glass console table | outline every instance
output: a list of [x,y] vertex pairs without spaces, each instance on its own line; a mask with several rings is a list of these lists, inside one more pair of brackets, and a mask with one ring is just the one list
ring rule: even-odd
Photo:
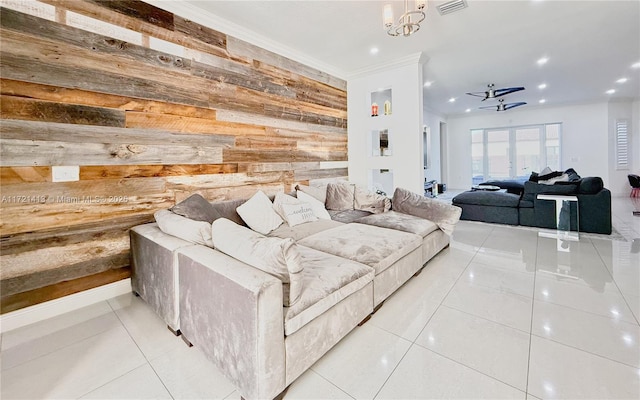
[[578,202],[578,196],[566,195],[540,194],[536,196],[538,200],[550,200],[555,201],[556,219],[556,224],[557,230],[554,232],[539,232],[539,236],[565,240],[578,241],[579,239],[579,212],[576,206],[576,225],[577,229],[575,232],[570,230],[571,228],[571,223],[570,202]]

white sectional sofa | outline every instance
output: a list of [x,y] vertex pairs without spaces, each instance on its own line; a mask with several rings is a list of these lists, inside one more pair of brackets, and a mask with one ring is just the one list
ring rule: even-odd
[[[181,332],[184,338],[202,351],[236,387],[244,399],[271,399],[283,394],[286,388],[356,326],[367,319],[384,300],[420,270],[427,261],[449,244],[449,237],[462,212],[459,208],[429,199],[398,188],[392,202],[393,210],[388,210],[388,204],[377,209],[353,200],[352,204],[360,209],[331,210],[332,219],[320,219],[292,226],[285,222],[265,236],[250,230],[235,210],[246,201],[238,200],[212,203],[215,217],[213,222],[189,220],[183,216],[166,214],[156,222],[131,229],[133,290],[161,316],[173,332]],[[309,188],[321,202],[330,205],[332,198],[324,199]],[[376,212],[363,211],[364,207]]]

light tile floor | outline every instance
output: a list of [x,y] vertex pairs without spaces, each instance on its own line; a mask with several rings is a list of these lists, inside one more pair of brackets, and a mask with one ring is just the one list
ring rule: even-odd
[[[448,248],[430,262],[422,273],[403,285],[365,325],[358,327],[293,384],[286,395],[287,399],[420,399],[424,398],[593,399],[639,399],[640,391],[640,217],[632,217],[632,209],[640,209],[640,200],[613,198],[614,225],[620,235],[612,237],[585,234],[564,248],[552,239],[538,237],[537,230],[461,221]],[[239,399],[233,387],[204,357],[197,348],[187,348],[179,338],[174,337],[142,301],[128,294],[1,335],[1,399],[81,398],[86,399]]]

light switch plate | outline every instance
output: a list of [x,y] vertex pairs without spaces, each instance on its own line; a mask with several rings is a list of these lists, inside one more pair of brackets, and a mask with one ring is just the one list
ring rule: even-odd
[[79,166],[52,166],[52,182],[62,182],[79,181]]

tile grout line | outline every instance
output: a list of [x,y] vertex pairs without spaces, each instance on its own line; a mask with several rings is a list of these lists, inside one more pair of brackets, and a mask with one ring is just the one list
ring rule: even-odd
[[[123,327],[138,349],[145,360],[147,365],[151,368],[154,373],[171,398],[175,400],[175,398],[160,376],[159,377],[158,373],[151,363],[147,356],[143,351],[127,327],[109,301],[107,299],[107,303],[112,310],[116,317]],[[121,377],[115,378],[117,379]]]
[[[77,341],[73,342],[61,347],[44,353],[36,357],[19,363],[5,370],[10,370],[17,367],[21,366],[25,364],[47,356],[61,350],[65,349],[69,347],[83,342],[110,331],[117,328],[112,328],[104,331],[98,332],[89,336],[83,338]],[[17,346],[14,346],[10,348],[22,346],[28,343],[33,341],[42,339],[47,336],[60,332],[56,331],[51,333],[50,333],[45,336],[34,339],[27,342],[22,343]],[[74,326],[99,318],[108,314],[106,313],[73,325]],[[63,329],[68,329],[73,326],[68,327]],[[5,371],[4,369],[0,369],[0,371]],[[9,351],[8,349],[3,352]]]
[[640,366],[629,365],[629,364],[611,358],[586,350],[556,340],[535,334],[531,334],[537,338],[550,341],[559,345],[573,349],[579,351],[583,353],[589,354],[599,358],[613,362],[638,370],[640,369]]
[[[595,249],[599,257],[612,279],[612,281],[622,298],[624,302],[627,307],[631,312],[632,317],[634,318],[637,325],[640,325],[640,321],[636,315],[633,312],[626,297],[620,289],[616,280],[613,274],[613,265],[611,266],[612,270],[609,270],[606,263],[603,258],[597,246],[590,240],[591,243]],[[612,259],[613,257],[613,247],[612,249]]]
[[529,345],[527,357],[527,368],[526,377],[525,392],[528,398],[529,390],[529,381],[531,369],[531,358],[533,322],[534,318],[535,299],[536,283],[538,259],[538,251],[540,243],[540,236],[536,233],[536,244],[535,263],[533,281],[532,294],[531,313],[529,333]]
[[491,232],[487,235],[481,245],[475,250],[474,254],[466,264],[464,269],[460,273],[452,285],[447,292],[443,297],[435,311],[434,311],[425,324],[416,337],[411,343],[404,355],[401,358],[374,396],[374,400],[378,396],[395,372],[405,358],[409,351],[416,345],[421,347],[423,347],[416,343],[416,341],[420,336],[426,327],[443,304],[444,300],[448,295],[457,283],[464,272],[469,266],[471,262],[477,253],[489,236],[492,231],[493,233],[493,227]]

